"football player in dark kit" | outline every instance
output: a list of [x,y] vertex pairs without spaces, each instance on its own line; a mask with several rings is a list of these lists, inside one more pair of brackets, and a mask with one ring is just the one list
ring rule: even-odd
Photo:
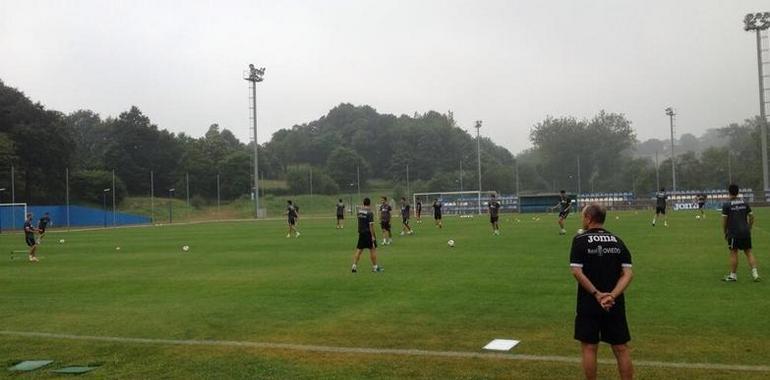
[[296,226],[298,215],[298,210],[290,199],[287,202],[288,232],[286,237],[291,238],[291,233],[294,232],[296,237],[300,237],[300,233],[297,229]]
[[706,194],[702,193],[696,196],[696,200],[700,214],[701,217],[704,218],[706,217],[705,212],[705,205],[707,197]]
[[370,207],[371,202],[369,198],[365,198],[363,201],[363,207],[360,208],[357,215],[358,219],[358,241],[356,250],[353,257],[352,273],[357,273],[357,266],[360,256],[364,249],[370,249],[370,259],[372,263],[372,272],[379,272],[383,269],[378,266],[377,262],[376,247],[376,236],[374,226],[374,215]]
[[416,203],[415,208],[416,216],[416,220],[418,224],[421,224],[421,218],[422,204],[420,200],[417,200]]
[[402,230],[400,234],[402,236],[406,234],[412,235],[414,233],[409,224],[410,212],[410,206],[407,202],[406,198],[402,196],[401,201],[401,206],[402,226]]
[[442,219],[442,206],[443,206],[439,199],[434,199],[433,205],[432,206],[434,210],[434,219],[435,225],[439,228],[443,228]]
[[665,191],[665,188],[660,188],[660,191],[656,195],[656,208],[655,215],[652,222],[652,226],[655,227],[658,216],[663,215],[664,221],[664,226],[668,227],[667,223],[666,208],[668,196]]
[[723,204],[722,211],[722,227],[724,235],[728,243],[728,247],[730,252],[730,272],[723,280],[727,282],[737,282],[738,250],[743,250],[746,256],[751,269],[753,280],[756,282],[760,281],[757,267],[757,263],[752,251],[751,230],[754,223],[754,217],[750,206],[742,199],[738,198],[739,188],[737,185],[733,184],[728,187],[729,200]]
[[45,233],[47,226],[51,223],[51,219],[49,213],[45,212],[43,218],[42,216],[39,220],[37,229],[39,232],[38,244],[41,242],[45,235]]
[[391,222],[390,224],[391,217],[392,207],[388,204],[386,195],[381,197],[380,214],[380,219],[381,227],[383,234],[383,238],[382,245],[389,245],[392,243],[391,228]]
[[560,227],[560,234],[563,235],[567,233],[564,226],[564,222],[571,210],[571,205],[572,201],[566,194],[565,190],[560,190],[560,201],[554,206],[549,209],[551,210],[559,208],[559,214],[558,223]]
[[603,341],[610,344],[616,359],[621,379],[633,379],[633,367],[627,343],[631,340],[625,313],[625,305],[624,292],[633,278],[631,255],[622,240],[602,227],[606,217],[606,209],[598,204],[589,204],[582,210],[582,225],[585,232],[574,237],[572,243],[570,258],[571,271],[578,283],[574,338],[581,342],[583,371],[587,379],[597,379],[597,353],[599,341]]
[[29,261],[33,262],[37,262],[39,261],[36,256],[36,252],[38,245],[35,236],[35,232],[38,230],[32,226],[33,214],[28,212],[27,217],[23,227],[25,238],[25,242],[30,249],[29,252]]
[[337,220],[336,228],[339,229],[343,229],[344,227],[344,217],[345,205],[342,200],[343,199],[339,199],[337,204],[336,207],[336,222]]
[[495,194],[491,194],[491,198],[488,204],[489,214],[490,218],[490,222],[492,226],[493,234],[498,235],[500,234],[498,221],[499,217],[499,210],[501,206],[497,200]]

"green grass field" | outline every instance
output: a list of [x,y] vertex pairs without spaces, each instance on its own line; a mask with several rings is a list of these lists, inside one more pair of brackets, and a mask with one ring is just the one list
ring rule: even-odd
[[[352,219],[344,230],[335,230],[332,218],[306,219],[300,221],[301,238],[287,239],[283,220],[234,223],[216,223],[49,233],[39,250],[41,262],[34,264],[21,259],[0,261],[0,361],[7,366],[24,359],[56,359],[57,365],[99,363],[102,367],[85,376],[99,378],[272,378],[281,379],[358,378],[581,378],[580,364],[554,361],[505,360],[492,355],[483,357],[416,356],[381,353],[319,352],[277,348],[76,340],[53,337],[26,337],[6,332],[35,332],[110,337],[255,342],[383,349],[477,352],[492,338],[513,338],[523,342],[508,355],[521,354],[578,358],[580,346],[572,338],[576,285],[568,266],[570,236],[558,236],[554,215],[502,216],[502,236],[492,237],[486,218],[445,218],[445,228],[439,231],[426,219],[414,236],[395,237],[393,245],[378,250],[384,273],[369,273],[368,256],[362,257],[359,274],[349,273],[356,236]],[[726,246],[721,238],[717,211],[698,221],[691,212],[673,213],[669,228],[650,226],[649,212],[611,213],[606,227],[623,238],[633,253],[635,278],[626,295],[632,338],[633,360],[759,366],[770,366],[770,254],[770,230],[765,230],[770,210],[758,209],[753,241],[765,282],[751,283],[745,259],[741,257],[737,283],[721,283],[727,264]],[[767,378],[770,372],[639,366],[638,379]],[[5,256],[11,249],[24,249],[22,235],[3,233],[0,242]],[[600,378],[616,377],[614,364],[600,364]],[[53,375],[44,370],[26,374],[23,378],[46,378]],[[570,232],[578,228],[576,217],[569,217]],[[612,359],[608,348],[602,347],[600,358]],[[446,240],[456,239],[456,248],[448,248]],[[186,254],[179,248],[187,243],[192,248]]]

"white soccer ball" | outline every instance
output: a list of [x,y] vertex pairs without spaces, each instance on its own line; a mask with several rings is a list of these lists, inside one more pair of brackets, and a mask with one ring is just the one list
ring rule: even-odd
[[65,240],[64,239],[60,239],[59,242],[61,244],[65,243]]
[[455,243],[455,241],[450,239],[447,243],[449,247],[454,247]]
[[118,246],[115,248],[117,252],[118,251],[122,249],[120,248],[122,247]]
[[702,217],[700,215],[696,215],[696,219],[700,219]]
[[182,250],[186,252],[189,251],[190,247],[188,245],[184,245],[182,248]]

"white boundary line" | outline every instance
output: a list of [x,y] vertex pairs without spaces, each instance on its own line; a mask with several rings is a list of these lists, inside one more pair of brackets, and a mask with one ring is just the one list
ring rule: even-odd
[[[108,342],[139,344],[152,344],[194,346],[217,346],[288,350],[295,351],[352,354],[376,354],[452,358],[473,358],[507,360],[549,362],[576,364],[581,362],[578,357],[513,354],[451,351],[436,351],[416,349],[396,349],[328,346],[238,341],[212,340],[185,340],[95,336],[33,332],[9,331],[0,330],[0,335],[11,337],[40,338],[85,341]],[[636,360],[633,364],[638,367],[736,371],[763,372],[770,372],[770,366],[764,365],[737,365],[710,363],[669,362]],[[614,364],[614,360],[602,359],[598,361],[603,364]]]

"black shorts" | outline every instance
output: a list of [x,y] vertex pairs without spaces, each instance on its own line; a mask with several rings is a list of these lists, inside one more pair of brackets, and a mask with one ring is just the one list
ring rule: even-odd
[[25,239],[26,244],[30,247],[32,247],[36,245],[36,241],[34,237],[35,236],[26,236]]
[[390,232],[391,230],[391,226],[390,221],[381,221],[380,225],[382,230],[384,230]]
[[359,233],[359,236],[357,245],[357,249],[372,249],[377,247],[376,241],[372,239],[372,235],[369,233]]
[[440,214],[434,214],[434,219],[436,220],[440,220],[442,219],[442,215]]
[[498,216],[490,216],[490,223],[497,223],[499,218]]
[[409,223],[409,218],[407,217],[402,217],[402,223],[403,225],[407,225],[408,227]]
[[703,209],[705,205],[705,203],[698,203],[698,207],[699,209]]
[[292,226],[296,224],[296,220],[297,219],[290,217],[288,219],[288,224]]
[[42,228],[38,228],[39,234],[44,234],[46,230],[46,228],[44,227]]
[[664,207],[656,207],[656,214],[666,214],[666,208]]
[[618,345],[628,343],[631,339],[630,334],[624,310],[619,310],[593,315],[589,314],[579,314],[575,316],[574,338],[579,341],[589,344],[597,344],[602,341],[612,345]]
[[344,220],[344,215],[338,215],[340,214],[336,215],[337,220]]
[[727,240],[729,249],[734,250],[745,250],[752,249],[752,242],[751,237],[743,238],[734,238],[728,237]]
[[566,219],[570,212],[571,211],[563,211],[559,213],[559,218],[564,219]]

